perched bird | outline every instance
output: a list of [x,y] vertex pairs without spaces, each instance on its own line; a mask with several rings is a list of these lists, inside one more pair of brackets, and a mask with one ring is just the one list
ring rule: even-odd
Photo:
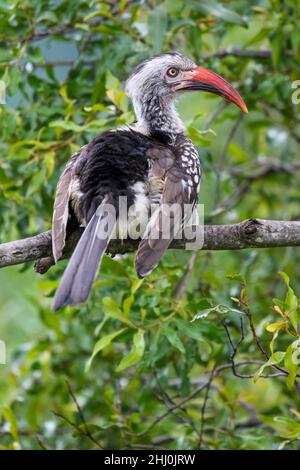
[[[197,150],[185,133],[184,126],[175,109],[174,98],[182,92],[202,90],[222,96],[247,112],[246,106],[240,95],[223,79],[213,72],[197,66],[193,61],[176,52],[154,56],[138,65],[126,82],[126,93],[132,102],[136,117],[136,124],[108,131],[96,137],[71,157],[59,180],[55,197],[52,232],[53,255],[56,262],[61,257],[67,234],[80,225],[85,228],[68,264],[54,298],[54,310],[66,305],[76,305],[86,300],[91,289],[103,255],[112,236],[124,237],[119,204],[120,198],[127,197],[127,216],[145,226],[135,259],[135,267],[139,277],[144,277],[154,269],[176,234],[176,217],[166,213],[165,208],[175,203],[180,208],[186,205],[193,207],[197,201],[201,172]],[[163,237],[162,220],[169,216],[170,233]],[[178,213],[179,222],[185,224],[191,215],[183,216]],[[149,212],[153,205],[156,210]]]

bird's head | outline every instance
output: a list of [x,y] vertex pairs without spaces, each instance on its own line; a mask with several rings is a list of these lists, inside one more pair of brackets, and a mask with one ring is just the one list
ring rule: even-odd
[[175,52],[158,55],[146,60],[135,69],[127,81],[126,86],[126,91],[128,95],[133,101],[135,108],[145,106],[150,99],[154,96],[160,99],[160,101],[166,104],[170,102],[178,94],[187,91],[206,91],[223,97],[238,106],[243,112],[247,112],[247,108],[242,98],[236,90],[220,76],[213,72],[204,68],[197,66],[193,61],[179,53]]

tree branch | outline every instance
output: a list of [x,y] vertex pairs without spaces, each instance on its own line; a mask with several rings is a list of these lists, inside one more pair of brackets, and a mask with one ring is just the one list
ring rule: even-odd
[[[204,242],[202,250],[237,250],[249,248],[264,248],[277,247],[300,246],[300,221],[285,221],[254,219],[250,219],[239,223],[227,225],[204,225]],[[30,261],[38,261],[36,270],[41,273],[46,272],[54,262],[52,257],[51,240],[51,232],[49,231],[28,238],[6,243],[0,245],[0,268],[19,264]],[[110,243],[107,252],[113,255],[134,251],[138,247],[139,240],[126,239],[122,241],[113,239]],[[64,252],[63,258],[68,258],[72,252],[81,234],[83,229],[79,228],[68,238]],[[170,248],[177,249],[186,249],[186,243],[191,243],[192,240],[181,239],[173,241]]]
[[[222,58],[230,56],[240,57],[254,59],[272,59],[272,51],[269,49],[246,49],[236,48],[232,47],[234,48],[221,49],[213,53],[207,54],[201,57],[205,60],[212,58]],[[292,51],[287,51],[286,54],[290,57],[294,56]]]

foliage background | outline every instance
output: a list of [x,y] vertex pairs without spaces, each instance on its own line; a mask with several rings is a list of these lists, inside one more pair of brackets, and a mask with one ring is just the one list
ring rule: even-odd
[[[105,257],[101,273],[89,301],[82,308],[67,308],[56,314],[50,311],[51,298],[65,265],[62,261],[43,277],[33,272],[32,266],[6,268],[0,272],[0,337],[7,345],[7,365],[0,365],[0,443],[2,448],[88,449],[92,448],[245,449],[300,448],[299,393],[294,385],[296,370],[289,357],[296,346],[298,298],[277,273],[284,270],[290,277],[292,287],[299,292],[299,249],[285,249],[190,253],[170,251],[153,274],[141,284],[134,275],[132,254],[116,259]],[[236,222],[251,217],[293,220],[299,218],[299,106],[293,104],[291,82],[300,77],[300,0],[232,0],[227,2],[187,0],[146,1],[0,0],[0,77],[7,85],[7,104],[0,106],[0,237],[3,242],[31,235],[50,228],[54,189],[65,162],[73,152],[99,132],[135,119],[120,85],[134,66],[154,53],[176,49],[188,55],[201,65],[211,68],[237,86],[249,107],[249,114],[243,117],[237,108],[227,105],[219,98],[198,93],[182,96],[177,107],[198,147],[204,172],[201,191],[207,221],[217,223]],[[280,364],[280,370],[269,367],[262,372],[268,376],[254,382],[253,376],[266,359],[257,342],[270,357],[272,333],[278,334],[273,351],[282,353],[272,358]],[[90,362],[95,343],[99,352]],[[256,339],[250,327],[251,321],[255,324]],[[190,322],[200,312],[201,318]]]

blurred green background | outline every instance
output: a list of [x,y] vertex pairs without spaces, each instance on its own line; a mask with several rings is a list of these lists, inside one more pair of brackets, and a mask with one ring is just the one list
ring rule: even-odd
[[[113,259],[106,256],[90,300],[80,308],[67,308],[55,314],[50,311],[51,299],[66,262],[61,262],[44,276],[36,274],[31,265],[0,270],[0,339],[7,343],[7,365],[0,365],[0,448],[67,449],[113,448],[140,449],[299,449],[300,428],[296,365],[290,357],[299,350],[298,305],[300,256],[298,249],[280,248],[271,250],[257,250],[199,253],[169,251],[159,266],[142,284],[135,278],[132,254]],[[300,1],[277,0],[210,2],[192,0],[132,1],[0,0],[0,76],[7,88],[6,105],[0,105],[0,233],[1,243],[49,230],[56,182],[69,156],[92,137],[106,129],[135,121],[122,85],[134,66],[149,56],[162,51],[177,50],[194,59],[199,65],[211,68],[237,87],[247,104],[250,113],[243,116],[237,108],[212,95],[187,94],[178,100],[178,110],[186,125],[188,133],[198,147],[203,171],[200,202],[204,203],[207,223],[234,223],[251,217],[292,220],[299,220],[299,151],[300,133],[299,104],[292,104],[293,81],[300,78]],[[265,377],[254,381],[253,376],[271,355],[276,366],[260,371]],[[277,274],[284,270],[290,278],[290,289],[287,280]],[[252,321],[258,336],[253,338]],[[257,338],[266,354],[257,347]]]

